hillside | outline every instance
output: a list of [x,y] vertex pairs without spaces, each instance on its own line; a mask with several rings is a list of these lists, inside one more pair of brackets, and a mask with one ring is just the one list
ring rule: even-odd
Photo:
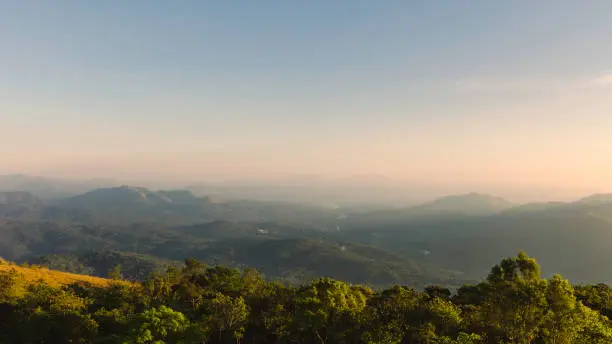
[[560,206],[544,207],[527,211],[513,211],[485,217],[477,216],[463,216],[441,217],[416,220],[412,218],[397,219],[381,218],[368,222],[352,223],[352,227],[345,225],[346,230],[335,235],[343,240],[358,242],[393,251],[404,256],[425,263],[429,262],[448,269],[462,271],[470,278],[479,278],[484,276],[487,267],[500,258],[518,250],[537,251],[544,266],[546,277],[560,272],[574,282],[612,282],[612,273],[600,273],[608,270],[612,263],[612,254],[607,247],[612,240],[612,204],[601,204],[587,205],[576,203]]
[[562,273],[575,282],[611,282],[610,275],[598,273],[612,264],[612,253],[604,245],[612,240],[612,203],[599,202],[547,203],[521,205],[509,208],[510,203],[499,198],[475,193],[444,197],[421,205],[407,208],[355,209],[327,209],[297,204],[249,200],[213,201],[209,198],[199,198],[184,190],[156,191],[125,186],[117,188],[98,189],[79,196],[54,202],[44,201],[39,207],[20,206],[31,202],[27,194],[10,194],[11,207],[0,208],[0,256],[19,262],[27,261],[69,271],[105,276],[109,269],[121,264],[126,278],[141,280],[149,274],[193,256],[209,264],[259,268],[268,278],[295,281],[307,280],[313,276],[327,276],[357,283],[376,285],[406,284],[421,287],[429,283],[452,285],[483,279],[487,267],[504,255],[520,250],[537,251],[546,268],[545,274]]
[[602,193],[600,194],[595,194],[582,198],[576,202],[586,204],[607,204],[612,203],[612,194],[607,193],[607,194]]
[[25,281],[30,284],[36,283],[42,281],[48,285],[57,287],[79,282],[86,283],[94,286],[107,287],[114,283],[126,283],[128,282],[117,281],[85,275],[63,272],[55,270],[51,270],[43,267],[33,266],[24,267],[0,259],[0,272],[7,272],[13,270]]
[[197,198],[187,191],[178,190],[155,191],[141,187],[134,187],[125,185],[118,187],[95,189],[83,194],[65,199],[60,199],[53,203],[58,214],[69,212],[78,212],[82,215],[77,220],[82,223],[95,224],[101,223],[112,224],[120,224],[144,222],[150,223],[185,224],[210,220],[210,213],[204,204],[206,200]]
[[385,250],[370,246],[346,242],[339,242],[328,239],[289,238],[287,239],[237,240],[229,240],[212,243],[204,250],[191,252],[190,256],[214,265],[219,264],[240,267],[254,267],[270,278],[300,283],[318,276],[330,277],[353,283],[359,283],[375,286],[387,286],[395,284],[408,285],[418,288],[423,288],[429,284],[441,284],[451,286],[456,286],[464,282],[459,272],[442,269],[432,264],[422,264]]
[[18,219],[29,220],[69,220],[90,224],[112,224],[141,223],[174,225],[188,225],[218,220],[231,221],[247,221],[256,222],[269,221],[320,229],[335,228],[335,220],[338,215],[333,211],[322,207],[293,203],[287,203],[252,200],[238,200],[212,201],[210,197],[197,197],[187,190],[164,190],[154,191],[146,188],[123,185],[118,187],[95,189],[83,194],[72,197],[49,202],[39,211],[23,214]]
[[101,209],[112,208],[118,208],[128,206],[161,206],[173,203],[171,199],[164,194],[152,191],[146,188],[140,187],[133,187],[125,185],[117,187],[98,189],[93,190],[81,195],[66,199],[63,203],[68,206],[77,207],[96,207]]
[[[0,254],[12,260],[26,261],[72,272],[80,272],[103,276],[113,267],[121,265],[126,278],[141,280],[151,273],[176,264],[189,257],[193,257],[212,265],[247,266],[259,268],[268,278],[298,281],[321,275],[359,283],[369,283],[373,285],[407,284],[422,287],[426,284],[436,283],[456,285],[463,280],[458,272],[408,259],[380,248],[357,244],[346,240],[339,241],[326,236],[323,232],[307,231],[273,223],[244,223],[217,221],[212,223],[183,227],[169,228],[148,225],[106,226],[91,226],[70,224],[17,222],[4,223],[0,232]],[[259,234],[260,228],[268,232]]]
[[413,209],[419,211],[433,213],[453,213],[471,215],[482,215],[495,214],[512,207],[512,203],[509,202],[502,198],[484,194],[474,193],[468,193],[470,194],[454,195],[443,197],[416,207]]
[[192,257],[211,265],[223,265],[242,268],[247,267],[258,268],[267,278],[296,283],[302,283],[316,276],[324,276],[356,283],[363,283],[375,286],[386,286],[394,284],[410,285],[416,288],[422,288],[428,284],[441,284],[453,287],[466,282],[458,271],[446,270],[432,264],[423,264],[394,253],[374,247],[347,242],[344,243],[321,239],[291,238],[286,239],[259,236],[249,239],[198,240],[162,241],[157,245],[141,247],[141,253],[122,252],[121,244],[114,244],[117,250],[100,249],[87,251],[79,250],[68,250],[48,251],[42,256],[30,255],[28,262],[64,271],[83,273],[99,276],[107,276],[107,272],[119,265],[123,276],[130,280],[143,280],[152,273],[166,270],[167,266],[180,266],[185,258]]
[[106,249],[101,250],[81,251],[75,251],[74,253],[52,254],[33,258],[28,260],[29,263],[46,267],[55,270],[102,277],[110,277],[109,272],[117,268],[124,279],[134,281],[139,280],[143,280],[152,274],[166,271],[168,267],[172,266],[177,267],[181,266],[182,262],[159,258],[144,254],[117,251]]
[[451,219],[461,219],[466,217],[483,216],[487,216],[499,214],[512,208],[513,204],[501,198],[484,194],[472,193],[467,194],[453,195],[439,198],[429,202],[409,207],[380,209],[372,211],[368,211],[352,214],[347,221],[342,222],[342,228],[384,228],[390,226],[398,226],[406,223],[423,221],[438,220],[442,218]]
[[42,201],[31,193],[22,191],[7,191],[5,192],[0,192],[0,216],[19,217],[38,211],[42,208]]
[[560,208],[566,206],[570,206],[570,203],[558,202],[541,202],[537,203],[529,203],[517,205],[505,210],[504,212],[507,213],[530,212],[535,212],[548,210]]

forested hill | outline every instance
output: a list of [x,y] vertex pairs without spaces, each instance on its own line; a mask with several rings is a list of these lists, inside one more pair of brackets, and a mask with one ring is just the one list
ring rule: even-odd
[[13,261],[35,263],[59,270],[103,277],[115,266],[121,265],[123,274],[131,280],[142,280],[150,273],[171,266],[179,266],[185,258],[192,257],[212,265],[256,268],[268,278],[303,283],[319,275],[378,288],[399,284],[421,289],[428,284],[439,284],[453,289],[462,284],[480,281],[495,262],[520,250],[536,253],[544,267],[542,275],[548,278],[559,272],[573,283],[612,283],[612,274],[608,273],[612,257],[608,244],[612,239],[612,204],[609,195],[592,195],[573,202],[516,205],[499,197],[477,193],[447,196],[419,205],[402,208],[390,206],[380,209],[340,208],[254,200],[216,200],[211,197],[198,197],[187,190],[151,190],[139,187],[119,186],[94,190],[75,196],[53,200],[23,191],[0,192],[0,256]]
[[266,281],[255,271],[206,266],[189,258],[181,269],[170,267],[165,274],[155,274],[141,283],[128,283],[118,280],[93,280],[89,277],[64,279],[65,274],[47,271],[45,276],[56,276],[60,281],[45,279],[38,281],[27,278],[40,268],[14,266],[4,261],[0,262],[0,343],[150,343],[163,344],[214,343],[319,343],[323,344],[412,343],[468,344],[519,343],[557,343],[600,344],[612,342],[612,324],[608,318],[612,313],[611,288],[606,285],[573,286],[559,275],[547,280],[540,277],[540,268],[536,261],[521,252],[518,256],[505,259],[491,269],[487,279],[478,285],[464,285],[454,294],[440,286],[428,286],[423,293],[400,285],[379,291],[327,278],[319,278],[308,284],[295,287]]

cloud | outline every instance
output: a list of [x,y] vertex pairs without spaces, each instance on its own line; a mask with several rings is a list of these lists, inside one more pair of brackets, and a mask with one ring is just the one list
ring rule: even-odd
[[592,85],[594,86],[598,86],[603,87],[612,86],[612,72],[609,72],[596,78],[592,81]]

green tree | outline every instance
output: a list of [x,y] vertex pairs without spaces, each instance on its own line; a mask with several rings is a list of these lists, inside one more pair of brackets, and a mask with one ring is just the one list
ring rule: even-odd
[[371,289],[323,277],[297,288],[276,282],[267,282],[254,270],[240,270],[222,267],[207,267],[194,260],[187,261],[184,269],[169,268],[165,274],[155,274],[143,283],[111,283],[94,286],[82,282],[58,287],[29,282],[14,270],[0,272],[0,343],[166,344],[193,343],[227,344],[245,342],[251,344],[267,343],[292,344],[301,343],[366,344],[533,344],[597,344],[612,343],[612,328],[610,320],[601,313],[609,310],[610,289],[607,285],[581,286],[574,287],[559,275],[545,281],[540,276],[540,268],[534,259],[521,252],[515,257],[505,259],[493,268],[484,283],[462,286],[452,298],[448,289],[433,285],[420,292],[408,287],[396,286],[374,293]]
[[500,264],[493,267],[485,283],[478,288],[482,295],[482,303],[476,308],[471,308],[471,313],[468,317],[475,332],[484,332],[490,340],[497,342],[523,344],[531,343],[537,336],[548,307],[546,296],[547,282],[540,278],[540,268],[535,259],[527,256],[524,252],[520,252],[518,256],[502,260]]
[[342,342],[355,319],[359,318],[360,314],[366,306],[367,297],[363,289],[356,287],[352,287],[343,282],[337,281],[327,278],[321,278],[298,291],[294,304],[295,310],[290,325],[295,334],[304,341],[318,342],[323,344],[332,341],[336,343]]
[[109,278],[115,280],[123,280],[124,278],[124,277],[121,271],[121,265],[116,265],[116,266],[109,270],[108,275]]
[[185,343],[186,334],[190,328],[190,323],[188,318],[183,314],[165,306],[161,306],[158,308],[152,308],[139,315],[136,320],[135,328],[131,336],[131,340],[135,343],[140,344],[180,344]]
[[574,342],[576,344],[597,344],[612,343],[612,327],[609,320],[598,312],[591,309],[578,302],[578,312],[582,321],[581,328]]
[[425,287],[425,292],[428,296],[433,298],[436,297],[444,299],[450,299],[451,295],[451,291],[438,285],[433,285]]
[[14,302],[21,293],[23,289],[23,277],[19,275],[17,271],[11,268],[11,269],[4,271],[0,271],[0,303],[9,303]]
[[223,342],[224,338],[227,338],[226,333],[234,342],[239,343],[244,334],[246,322],[248,318],[248,308],[245,301],[241,296],[233,298],[218,292],[215,297],[208,302],[208,310],[205,322],[212,333],[216,334],[219,342]]
[[483,338],[479,335],[474,333],[470,333],[460,332],[455,340],[449,337],[444,337],[439,340],[439,344],[481,344],[485,342]]
[[541,327],[541,337],[543,342],[547,344],[566,344],[573,343],[577,337],[583,326],[582,321],[582,316],[575,297],[573,287],[559,275],[555,275],[549,282],[547,287],[546,296],[548,304],[548,311],[545,315]]
[[18,302],[23,315],[21,328],[16,330],[22,333],[21,339],[26,342],[47,343],[90,343],[97,335],[98,325],[87,311],[90,300],[78,297],[70,291],[59,289],[40,283],[28,287],[27,294]]
[[367,343],[378,343],[393,344],[400,343],[409,330],[411,321],[407,316],[415,312],[421,299],[419,293],[411,289],[399,286],[395,286],[375,295],[368,301],[368,307],[364,315],[363,340]]
[[594,285],[574,286],[576,298],[590,308],[599,312],[603,315],[609,318],[612,318],[612,288],[605,284],[601,283]]
[[183,275],[198,275],[203,273],[206,269],[206,265],[203,263],[193,258],[187,258],[184,262],[184,267],[182,271]]
[[253,335],[263,342],[279,342],[282,338],[286,338],[290,337],[289,327],[290,321],[293,316],[293,301],[295,297],[296,290],[292,287],[288,287],[276,282],[269,282],[262,291],[261,297],[256,299],[251,297],[250,302],[251,311],[250,316],[250,328],[252,329]]

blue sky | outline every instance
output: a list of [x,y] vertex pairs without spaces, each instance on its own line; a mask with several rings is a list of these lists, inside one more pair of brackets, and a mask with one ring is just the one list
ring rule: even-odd
[[[294,173],[315,173],[332,176],[373,172],[404,180],[461,183],[474,182],[529,185],[547,182],[553,186],[573,183],[582,187],[612,186],[612,115],[612,43],[612,1],[434,1],[270,1],[76,1],[4,1],[0,2],[0,120],[0,153],[9,171],[72,176],[142,176],[161,178],[266,177]],[[17,153],[12,142],[21,142]]]

